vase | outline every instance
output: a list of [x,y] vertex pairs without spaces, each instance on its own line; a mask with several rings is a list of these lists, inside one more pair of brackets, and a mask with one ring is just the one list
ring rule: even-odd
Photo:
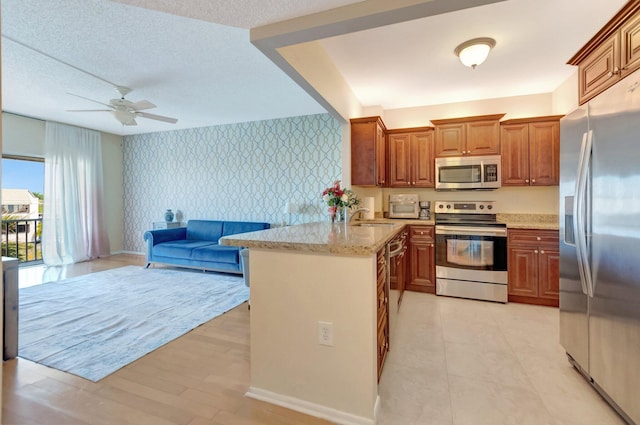
[[167,209],[165,213],[164,214],[165,221],[168,223],[172,222],[174,218],[174,214],[171,209]]
[[334,206],[332,206],[328,208],[332,224],[335,223],[338,213],[338,208]]

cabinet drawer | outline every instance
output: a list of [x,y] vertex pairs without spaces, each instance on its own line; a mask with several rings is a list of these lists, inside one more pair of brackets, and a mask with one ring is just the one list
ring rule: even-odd
[[415,240],[433,241],[435,231],[434,226],[417,226],[411,225],[409,233],[410,239]]
[[537,246],[541,244],[550,244],[556,246],[559,244],[559,233],[555,230],[535,230],[513,229],[508,230],[508,243],[511,245],[533,245]]

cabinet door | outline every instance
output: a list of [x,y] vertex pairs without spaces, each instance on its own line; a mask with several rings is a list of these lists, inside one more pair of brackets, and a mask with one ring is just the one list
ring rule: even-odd
[[466,151],[462,152],[466,155],[496,155],[500,153],[500,132],[499,121],[495,120],[489,121],[480,121],[467,123],[466,138]]
[[434,154],[434,134],[432,130],[427,132],[413,133],[410,134],[411,146],[411,158],[412,172],[413,176],[412,181],[414,187],[435,187]]
[[526,122],[521,124],[501,125],[501,164],[502,182],[503,186],[528,186],[530,181],[529,168],[529,128]]
[[620,55],[620,33],[617,32],[607,39],[584,60],[579,64],[579,103],[582,104],[617,82],[620,77],[619,73]]
[[375,160],[376,172],[376,181],[378,186],[382,187],[386,186],[386,138],[384,130],[378,122],[376,125],[376,156]]
[[549,247],[541,246],[539,253],[539,297],[555,300],[559,300],[559,261],[560,263],[559,249],[555,247]]
[[530,184],[540,186],[559,185],[559,164],[560,126],[559,121],[550,121],[548,122],[535,122],[529,124],[529,141],[530,163]]
[[364,122],[360,123],[351,123],[351,182],[354,185],[369,186],[377,186],[376,149],[376,143],[377,127],[375,122]]
[[389,178],[388,182],[390,187],[411,187],[412,181],[411,158],[412,154],[410,134],[389,134],[388,138],[389,152]]
[[621,77],[627,76],[640,67],[640,12],[637,15],[633,17],[620,29],[621,55]]
[[450,156],[461,156],[466,149],[465,144],[465,123],[456,123],[452,124],[436,125],[435,144],[435,156],[439,157]]
[[435,255],[433,243],[417,242],[410,242],[410,278],[405,289],[422,292],[435,293]]
[[538,250],[530,247],[510,247],[508,253],[508,295],[513,296],[538,297]]

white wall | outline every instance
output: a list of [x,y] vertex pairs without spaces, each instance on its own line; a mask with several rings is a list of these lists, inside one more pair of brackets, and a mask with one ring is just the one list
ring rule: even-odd
[[[124,226],[123,221],[123,182],[122,169],[123,165],[122,142],[122,137],[107,133],[101,133],[102,145],[106,224],[110,245],[111,253],[122,252],[124,248],[123,243]],[[45,122],[41,120],[2,112],[2,136],[3,140],[2,153],[40,158],[44,157]]]
[[476,101],[446,104],[397,109],[384,111],[384,122],[388,129],[416,127],[432,125],[430,119],[441,119],[505,113],[503,120],[517,118],[552,115],[551,94],[534,95],[489,99]]

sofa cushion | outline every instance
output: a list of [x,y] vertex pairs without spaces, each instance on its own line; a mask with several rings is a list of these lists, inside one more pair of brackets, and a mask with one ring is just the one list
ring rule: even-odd
[[225,221],[223,227],[222,236],[232,235],[237,234],[255,231],[267,229],[271,226],[267,223],[255,222],[241,222]]
[[187,224],[186,239],[191,240],[197,240],[208,241],[217,243],[223,232],[223,221],[203,220],[189,220]]
[[191,256],[192,260],[203,261],[212,261],[226,263],[239,264],[239,247],[215,245],[210,245],[193,249]]
[[153,247],[153,254],[157,256],[187,259],[192,258],[192,253],[193,249],[212,245],[216,245],[216,243],[211,241],[183,240],[175,240],[177,241],[164,242]]

